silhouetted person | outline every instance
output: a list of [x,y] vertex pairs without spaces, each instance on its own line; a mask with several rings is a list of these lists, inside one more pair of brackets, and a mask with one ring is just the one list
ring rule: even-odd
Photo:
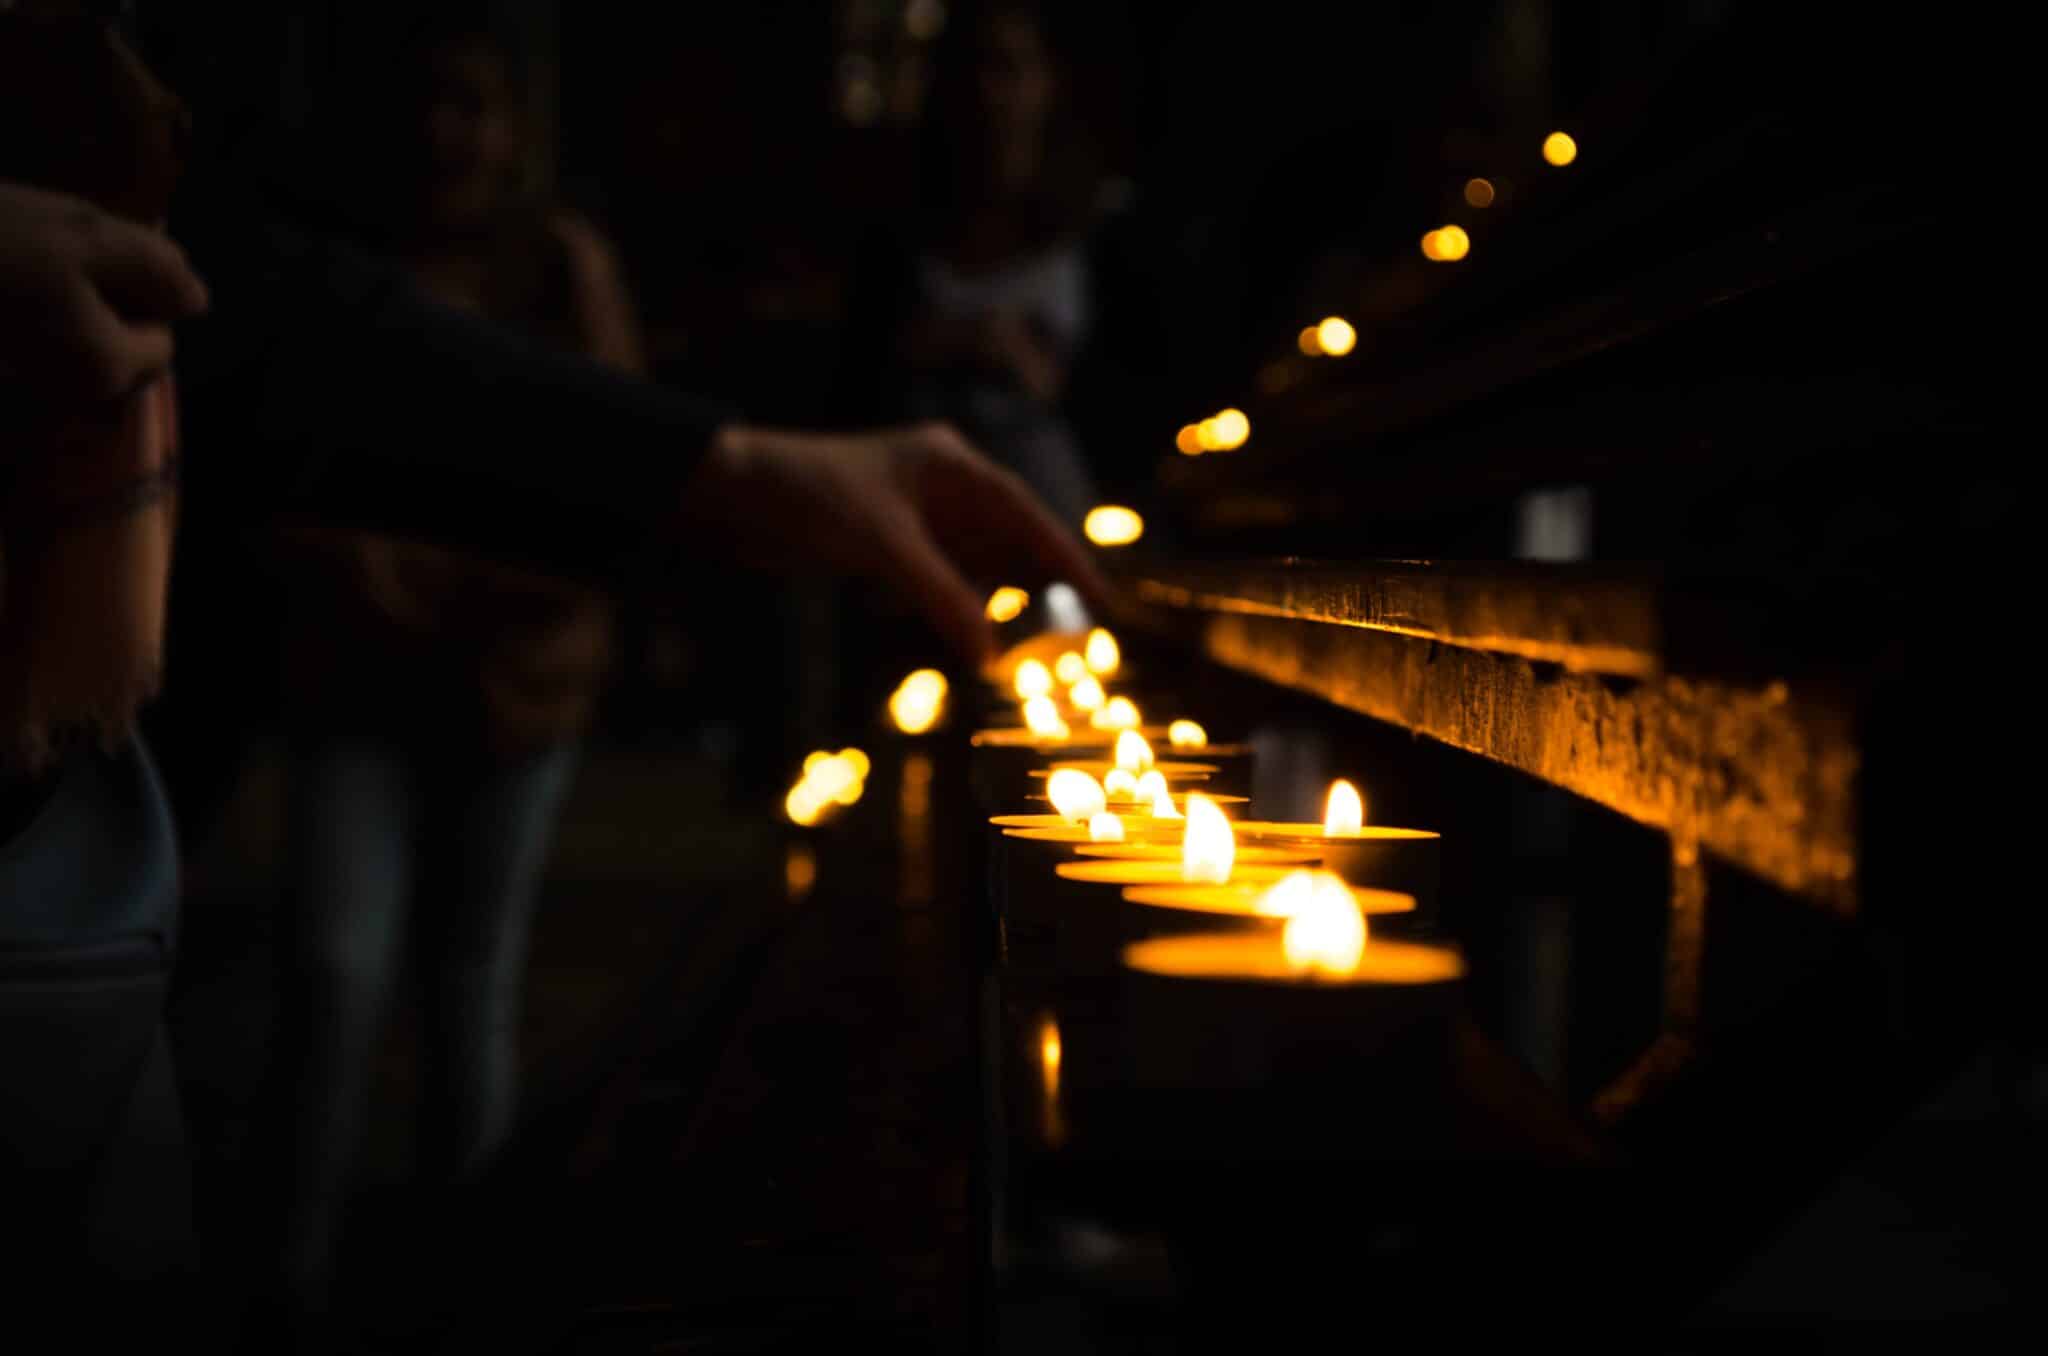
[[[424,1170],[437,1183],[473,1180],[510,1132],[517,1099],[517,1032],[531,927],[547,850],[613,644],[611,606],[589,589],[417,541],[316,527],[292,533],[284,550],[303,578],[290,622],[286,717],[291,749],[288,884],[283,914],[282,1026],[270,1106],[251,1154],[278,1232],[255,1252],[298,1305],[324,1307],[371,1089],[373,1059],[408,937],[421,938],[428,1044]],[[395,137],[379,156],[389,182],[391,248],[423,291],[442,303],[626,372],[641,372],[640,339],[608,245],[587,223],[549,203],[532,182],[528,101],[516,52],[486,27],[449,19],[422,32],[406,53]]]

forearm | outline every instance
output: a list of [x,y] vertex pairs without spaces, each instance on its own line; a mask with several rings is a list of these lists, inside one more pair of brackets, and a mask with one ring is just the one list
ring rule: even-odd
[[227,507],[243,517],[285,511],[444,543],[588,577],[615,580],[629,573],[680,506],[688,476],[727,411],[548,350],[423,299],[390,267],[311,234],[226,209],[201,219],[188,238],[218,298],[211,318],[180,337],[188,399],[188,499],[197,511]]

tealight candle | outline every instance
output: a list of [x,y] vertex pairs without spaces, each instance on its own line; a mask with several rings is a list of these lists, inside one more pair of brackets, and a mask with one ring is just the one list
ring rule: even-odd
[[1391,890],[1414,895],[1424,915],[1433,911],[1439,880],[1441,835],[1433,831],[1364,824],[1364,800],[1350,782],[1341,779],[1331,784],[1323,824],[1256,821],[1243,821],[1235,827],[1240,837],[1248,842],[1301,847],[1316,852],[1326,869],[1343,877],[1350,885]]
[[1284,927],[1162,936],[1129,943],[1121,954],[1130,979],[1127,995],[1131,1077],[1139,1086],[1216,1090],[1283,1088],[1337,1108],[1362,1075],[1378,1090],[1366,1115],[1385,1114],[1388,1086],[1442,1078],[1446,1072],[1450,1024],[1466,966],[1451,947],[1373,938],[1359,903],[1334,876],[1309,880]]

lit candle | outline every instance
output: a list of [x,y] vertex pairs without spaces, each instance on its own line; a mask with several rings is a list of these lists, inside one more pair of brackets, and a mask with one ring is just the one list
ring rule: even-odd
[[[1370,1130],[1375,1118],[1400,1115],[1416,1083],[1441,1080],[1449,1069],[1449,1036],[1465,965],[1454,948],[1373,937],[1360,902],[1333,876],[1288,881],[1291,915],[1282,926],[1153,937],[1127,944],[1121,955],[1130,977],[1126,1009],[1131,1078],[1139,1086],[1214,1090],[1261,1089],[1292,1110],[1306,1105],[1366,1118],[1359,1129]],[[1342,1141],[1355,1129],[1288,1115],[1286,1130],[1334,1131]],[[1380,1092],[1366,1104],[1350,1093],[1361,1076]]]
[[1384,889],[1414,895],[1425,915],[1433,910],[1439,883],[1441,835],[1432,831],[1365,824],[1365,801],[1353,783],[1340,779],[1330,785],[1323,824],[1245,821],[1235,826],[1240,837],[1248,842],[1299,847],[1317,852],[1325,867],[1354,886]]
[[1186,797],[1185,808],[1186,825],[1178,844],[1136,843],[1083,845],[1075,849],[1081,860],[1060,864],[1056,873],[1063,879],[1080,883],[1134,886],[1188,882],[1220,884],[1234,881],[1275,883],[1286,875],[1286,868],[1314,863],[1314,854],[1279,848],[1249,849],[1241,861],[1229,820],[1212,798],[1196,791]]

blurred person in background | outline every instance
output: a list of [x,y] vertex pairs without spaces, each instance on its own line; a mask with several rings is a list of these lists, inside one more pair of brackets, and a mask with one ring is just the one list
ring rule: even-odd
[[884,406],[862,412],[950,419],[1018,473],[1068,522],[1076,525],[1097,500],[1097,482],[1105,470],[1097,443],[1119,441],[1123,430],[1089,420],[1087,449],[1075,415],[1112,405],[1095,395],[1113,390],[1124,411],[1147,403],[1141,381],[1120,366],[1148,354],[1143,293],[1126,239],[1131,186],[1110,172],[1111,144],[1101,119],[1090,120],[1077,88],[1079,69],[1042,6],[998,1],[960,13],[942,39],[922,125],[915,214],[897,240],[868,250],[854,310],[853,405],[879,397]]
[[[322,526],[292,529],[283,550],[306,584],[287,629],[286,723],[291,758],[281,1026],[271,1113],[262,1118],[253,1162],[278,1166],[282,1245],[257,1254],[277,1261],[284,1290],[312,1308],[323,1304],[372,1086],[373,1058],[408,938],[420,943],[428,1053],[423,1169],[432,1181],[471,1181],[505,1139],[515,1115],[519,1060],[515,1044],[532,921],[551,836],[614,643],[611,605],[600,595],[557,579],[416,541]],[[636,376],[644,368],[632,310],[608,245],[589,224],[550,203],[539,189],[527,78],[516,41],[491,28],[485,13],[455,12],[437,17],[406,47],[390,140],[378,162],[389,171],[388,251],[433,300]]]

